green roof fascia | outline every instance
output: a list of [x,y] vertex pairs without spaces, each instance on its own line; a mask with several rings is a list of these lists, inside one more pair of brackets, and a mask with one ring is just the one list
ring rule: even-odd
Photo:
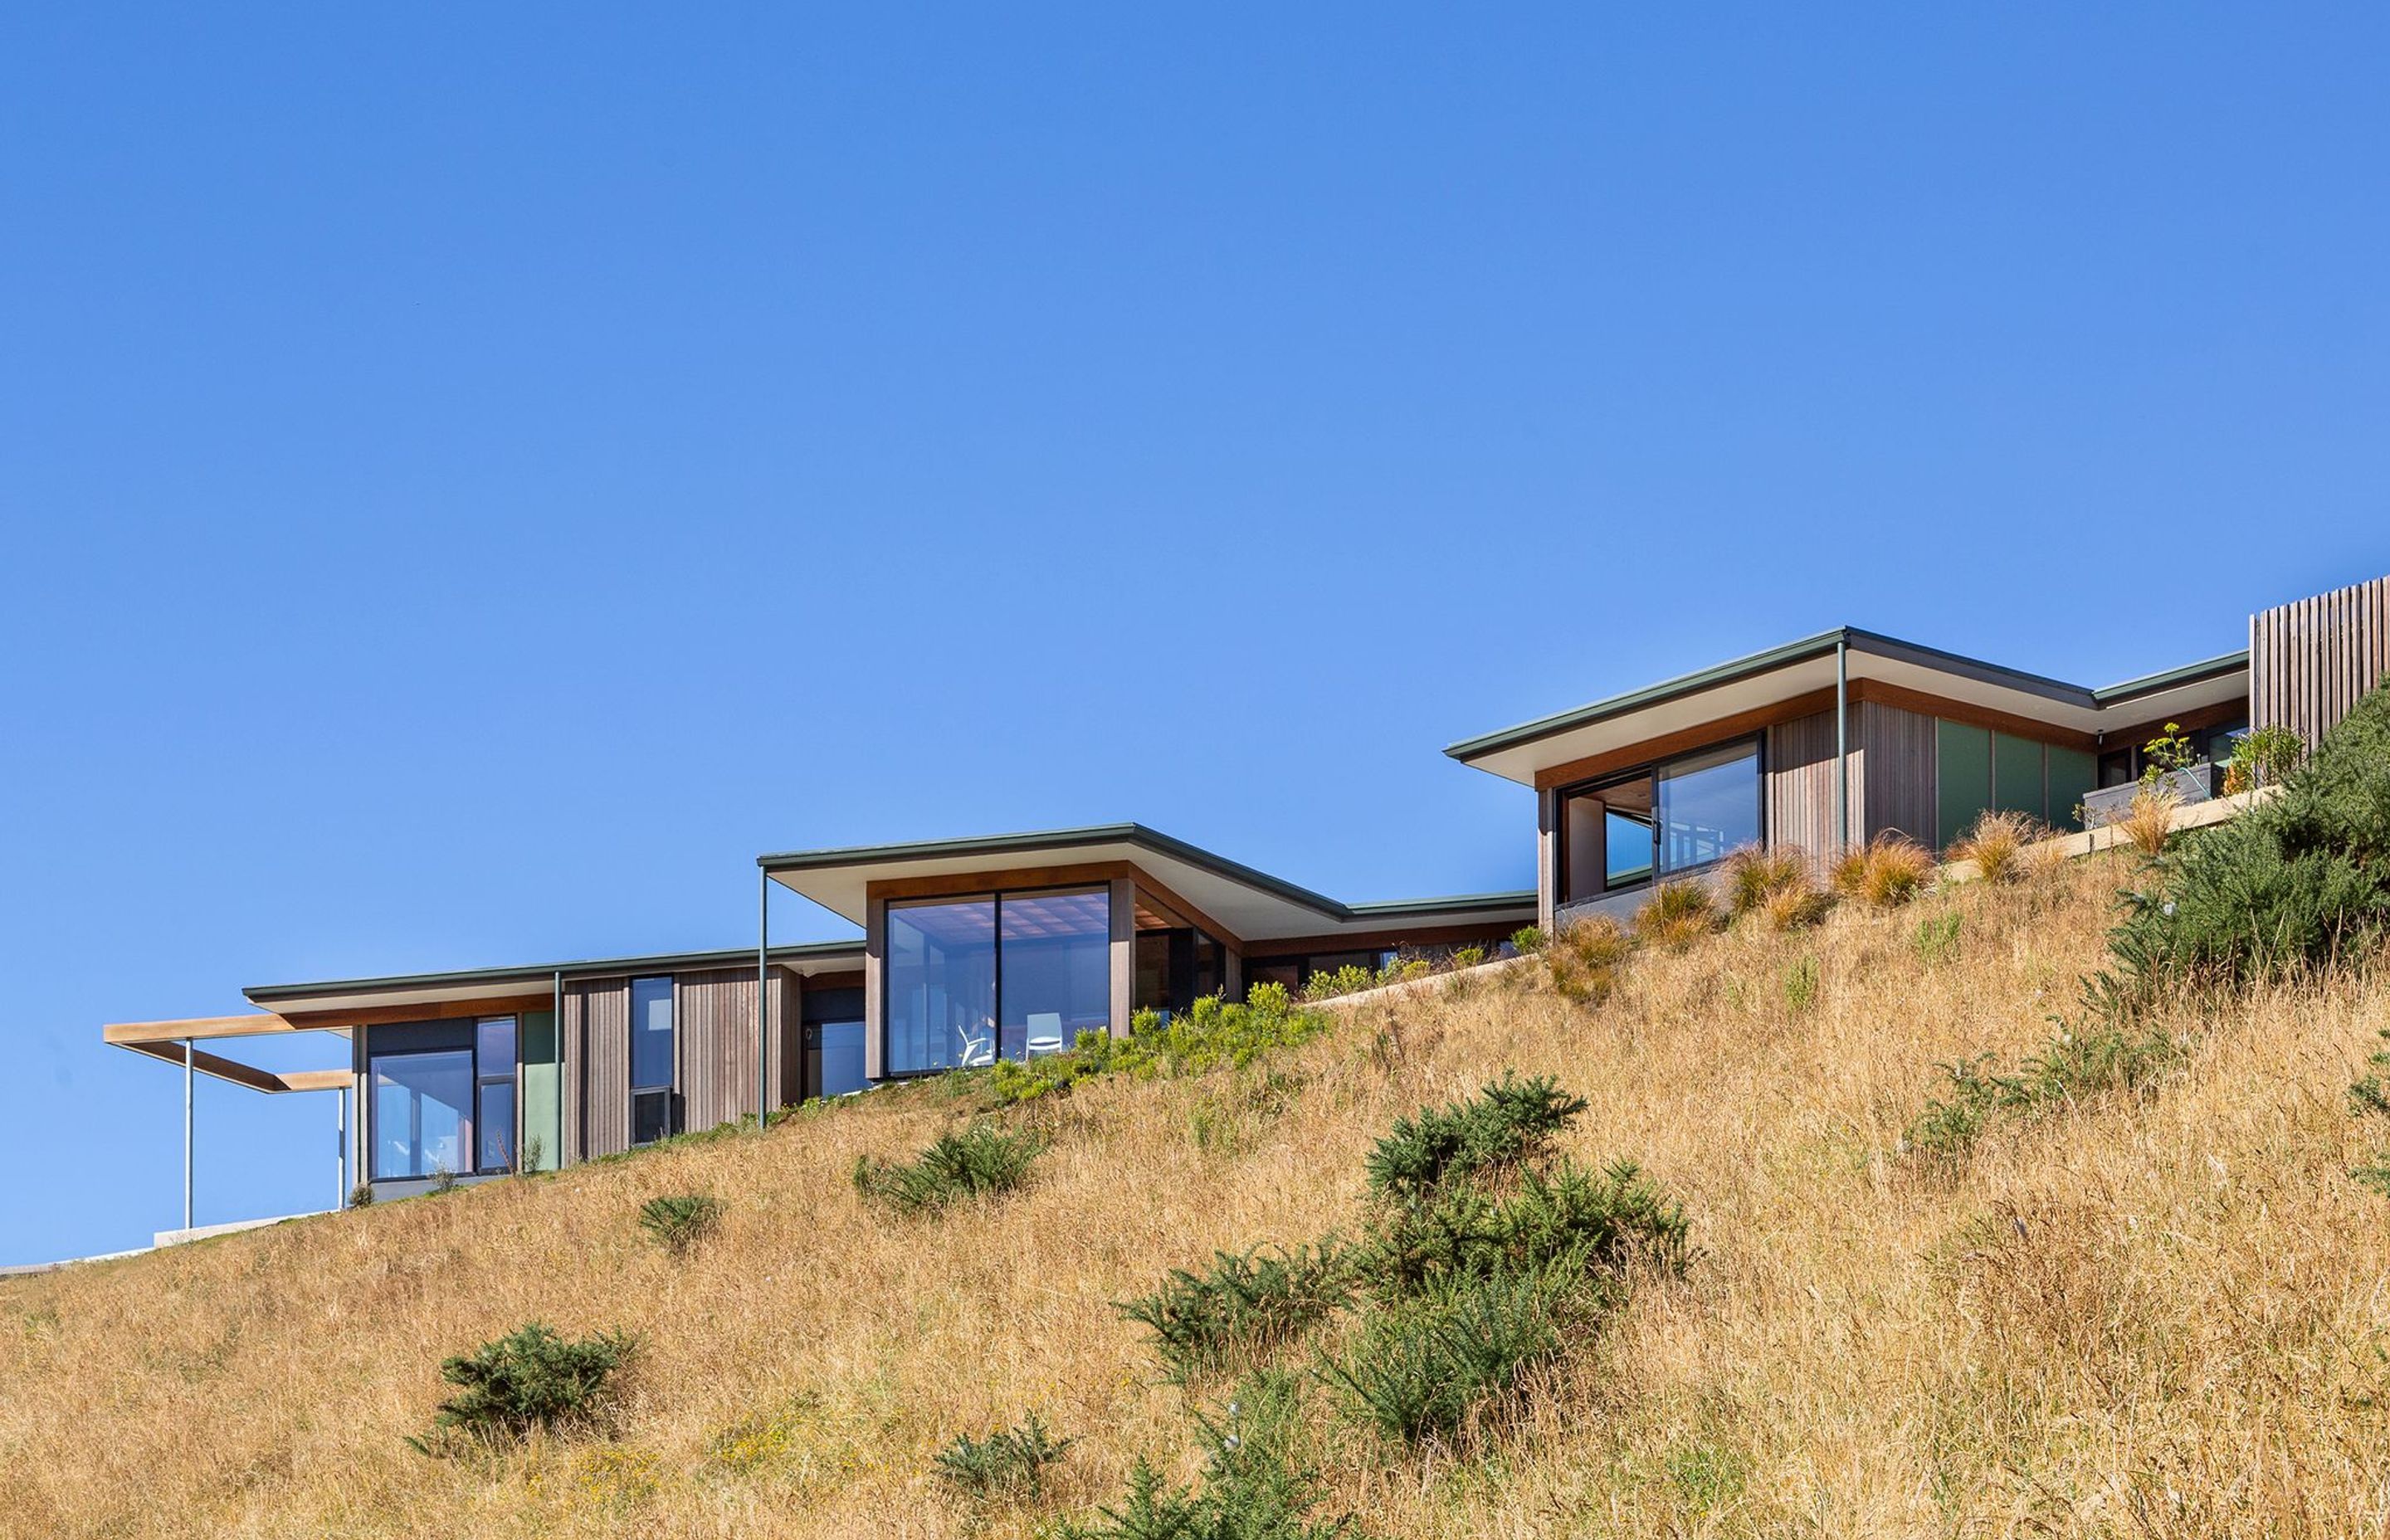
[[[667,972],[752,964],[757,956],[754,948],[575,960],[534,966],[505,967],[369,978],[253,986],[243,990],[244,996],[262,1007],[276,1001],[326,995],[479,984],[531,983],[549,980],[559,973],[569,978],[645,972]],[[768,950],[773,962],[800,962],[863,952],[864,941],[860,936],[852,940],[775,945]]]
[[2091,693],[2102,706],[2127,701],[2184,685],[2246,670],[2250,661],[2250,651],[2244,649],[2166,671],[2095,689]]
[[1132,844],[1195,865],[1216,875],[1273,894],[1333,918],[1344,918],[1351,911],[1340,902],[1133,822],[1060,829],[868,846],[837,848],[760,855],[756,862],[766,874],[921,860],[998,854],[1025,854],[1116,843]]
[[1539,895],[1534,889],[1512,892],[1483,893],[1357,904],[1347,907],[1353,918],[1392,919],[1446,914],[1462,914],[1523,908],[1532,910],[1538,906]]
[[2039,696],[2054,702],[2096,710],[2106,703],[2218,674],[2246,663],[2247,652],[2226,656],[2099,690],[1858,628],[1841,627],[1560,713],[1454,743],[1444,751],[1465,764],[1568,731],[1635,712],[1834,652],[1839,646],[1912,662],[1948,673]]

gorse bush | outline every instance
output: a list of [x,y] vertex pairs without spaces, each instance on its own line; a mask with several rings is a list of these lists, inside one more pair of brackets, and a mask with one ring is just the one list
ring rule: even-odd
[[1542,1077],[1522,1080],[1508,1072],[1501,1081],[1487,1085],[1474,1097],[1397,1119],[1389,1133],[1378,1140],[1364,1162],[1371,1190],[1383,1197],[1413,1200],[1425,1198],[1448,1180],[1531,1160],[1544,1153],[1555,1135],[1589,1105],[1582,1098],[1561,1091],[1554,1081]]
[[959,1494],[977,1499],[1024,1497],[1034,1499],[1042,1495],[1046,1471],[1060,1460],[1074,1440],[1054,1437],[1033,1412],[1019,1427],[995,1431],[981,1440],[959,1434],[934,1457],[937,1474]]
[[906,1215],[931,1215],[953,1204],[1009,1193],[1024,1185],[1029,1168],[1047,1147],[1043,1138],[1033,1131],[1009,1132],[983,1122],[939,1136],[911,1161],[894,1162],[859,1156],[852,1177],[860,1194]]
[[1069,1091],[1081,1083],[1113,1074],[1138,1078],[1199,1073],[1222,1066],[1243,1068],[1267,1050],[1296,1046],[1317,1037],[1333,1023],[1325,1012],[1297,1007],[1282,984],[1262,983],[1253,986],[1244,1004],[1227,1003],[1216,995],[1199,998],[1189,1012],[1164,1020],[1153,1013],[1140,1012],[1125,1039],[1093,1031],[1081,1033],[1072,1051],[1019,1061],[1004,1059],[991,1067],[985,1084],[990,1097],[1001,1104],[1018,1104]]
[[1253,1357],[1295,1340],[1349,1300],[1353,1287],[1340,1250],[1332,1239],[1286,1251],[1216,1252],[1213,1263],[1201,1273],[1176,1269],[1158,1291],[1117,1304],[1123,1315],[1148,1327],[1157,1350],[1176,1380]]
[[1954,1159],[1968,1150],[1995,1118],[2003,1115],[2028,1117],[2100,1094],[2137,1090],[2182,1059],[2184,1046],[2162,1032],[2103,1024],[2079,1033],[2062,1026],[2042,1052],[2025,1059],[2015,1072],[1993,1073],[1990,1056],[1943,1066],[1948,1083],[1942,1097],[1932,1099],[1904,1133],[1904,1146],[1926,1159]]
[[1196,1412],[1192,1418],[1207,1457],[1199,1481],[1191,1486],[1172,1486],[1141,1457],[1131,1469],[1126,1495],[1117,1507],[1099,1507],[1096,1523],[1063,1525],[1063,1540],[1332,1540],[1356,1534],[1350,1515],[1328,1521],[1313,1518],[1320,1498],[1318,1476],[1306,1457],[1301,1430],[1302,1381],[1291,1373],[1263,1372],[1247,1378],[1220,1417]]
[[2374,957],[2390,928],[2390,692],[2376,690],[2328,736],[2314,758],[2289,774],[2277,796],[2229,821],[2180,837],[2178,850],[2158,862],[2146,890],[2126,895],[2127,914],[2110,936],[2111,965],[2092,981],[2086,999],[2107,1020],[2132,1017],[2169,994],[2277,981]]
[[[440,1375],[458,1392],[440,1405],[433,1425],[434,1438],[461,1436],[482,1442],[518,1440],[535,1430],[552,1431],[593,1423],[608,1405],[612,1380],[634,1348],[630,1337],[604,1333],[581,1341],[567,1340],[544,1324],[531,1323],[469,1354],[445,1359]],[[433,1452],[426,1441],[413,1440],[418,1449]]]
[[681,1255],[714,1231],[723,1211],[719,1201],[707,1194],[657,1196],[647,1200],[637,1213],[641,1228],[673,1255]]
[[1460,1279],[1518,1276],[1574,1279],[1621,1273],[1640,1260],[1678,1271],[1689,1258],[1687,1218],[1632,1161],[1621,1160],[1596,1174],[1564,1160],[1550,1174],[1525,1170],[1510,1190],[1496,1194],[1464,1184],[1394,1212],[1356,1244],[1350,1262],[1353,1273],[1376,1297],[1390,1299],[1433,1290]]
[[1322,1363],[1320,1375],[1343,1393],[1354,1418],[1394,1439],[1413,1443],[1457,1434],[1473,1412],[1514,1391],[1524,1369],[1556,1356],[1562,1344],[1561,1331],[1542,1277],[1507,1274],[1457,1278],[1366,1318],[1346,1353]]

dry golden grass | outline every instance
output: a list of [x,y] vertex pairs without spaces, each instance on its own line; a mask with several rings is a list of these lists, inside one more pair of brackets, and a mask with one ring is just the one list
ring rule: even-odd
[[[1332,1432],[1322,1454],[1331,1498],[1383,1535],[2358,1535],[2390,1527],[2390,1207],[2345,1175],[2371,1151],[2343,1091],[2390,1016],[2390,989],[2347,982],[2268,993],[2199,1017],[2193,1053],[2153,1094],[1996,1129],[1955,1173],[1921,1172],[1889,1152],[1950,1059],[2037,1046],[2098,950],[2124,860],[2095,860],[2037,884],[1968,887],[1964,959],[1919,968],[1908,917],[1847,909],[1794,936],[1747,927],[1625,962],[1605,1001],[1572,1003],[1525,963],[1391,1002],[1352,1006],[1337,1033],[1241,1074],[1093,1086],[1041,1114],[1056,1142],[1027,1194],[925,1226],[863,1208],[846,1180],[856,1155],[908,1151],[953,1115],[935,1087],[872,1097],[752,1136],[256,1231],[155,1255],[0,1284],[0,1531],[29,1535],[1019,1535],[1117,1491],[1137,1452],[1190,1469],[1180,1400],[1110,1304],[1216,1248],[1305,1239],[1353,1217],[1364,1149],[1396,1113],[1467,1091],[1506,1068],[1554,1075],[1593,1104],[1564,1146],[1585,1159],[1631,1154],[1689,1205],[1701,1254],[1683,1281],[1641,1286],[1597,1352],[1565,1368],[1527,1422],[1490,1453],[1420,1461]],[[440,1358],[534,1317],[572,1332],[625,1328],[643,1339],[614,1437],[472,1460],[427,1460],[402,1441],[430,1418]],[[1077,1438],[1044,1514],[963,1507],[926,1473],[939,1444],[1031,1413]],[[726,1203],[719,1232],[677,1263],[638,1232],[636,1211],[651,1195],[707,1190]],[[1780,981],[1814,957],[1816,998],[1794,1012]]]
[[1884,833],[1862,846],[1845,852],[1831,866],[1831,881],[1833,891],[1848,899],[1881,908],[1896,907],[1908,902],[1935,879],[1939,868],[1933,853],[1922,845],[1899,834]]
[[1970,863],[1977,879],[1993,882],[2013,881],[2028,877],[2060,859],[2049,843],[2053,832],[2040,821],[2023,812],[1989,810],[1984,812],[1948,853],[1951,860]]

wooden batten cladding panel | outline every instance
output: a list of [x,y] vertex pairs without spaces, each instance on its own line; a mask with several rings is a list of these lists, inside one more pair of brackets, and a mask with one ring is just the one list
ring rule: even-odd
[[1854,843],[1889,833],[1903,834],[1931,847],[1936,843],[1937,795],[1936,718],[1870,699],[1853,708],[1851,727],[1854,798],[1851,825]]
[[623,1151],[629,1147],[629,980],[614,979],[567,982],[564,992],[569,1076],[565,1112],[568,1143],[578,1161]]
[[[679,1063],[681,1130],[702,1131],[757,1111],[756,974],[749,969],[680,974],[675,980],[675,1034]],[[789,1036],[798,996],[793,978],[783,969],[773,969],[766,1001],[765,1084],[782,1087],[790,1056]],[[775,1098],[776,1109],[790,1099],[784,1094]]]
[[2390,576],[2273,609],[2252,617],[2250,632],[2251,720],[2254,725],[2284,725],[2298,733],[2311,749],[2390,673]]
[[1771,846],[1799,848],[1816,861],[1829,860],[1836,850],[1834,806],[1837,761],[1834,712],[1828,710],[1768,727],[1763,752],[1767,774],[1767,827]]

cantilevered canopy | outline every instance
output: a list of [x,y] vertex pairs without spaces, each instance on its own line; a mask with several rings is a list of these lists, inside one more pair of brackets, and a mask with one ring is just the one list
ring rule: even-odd
[[[271,1009],[294,1028],[325,1027],[401,1020],[411,1010],[429,1016],[464,1014],[485,1007],[492,1012],[539,1008],[549,1001],[558,980],[680,972],[719,969],[753,969],[758,956],[753,948],[581,959],[563,962],[250,987],[243,994],[253,1004]],[[803,975],[850,970],[862,966],[860,939],[772,947],[771,965]]]
[[1838,651],[1851,681],[1886,686],[1885,699],[1930,698],[2053,726],[2092,738],[2106,731],[2143,725],[2246,697],[2248,653],[2240,652],[2095,690],[1847,626],[1561,713],[1453,744],[1445,752],[1463,763],[1522,784],[1536,785],[1540,772],[1716,725],[1730,733],[1738,723],[1805,700],[1813,710],[1836,688]]
[[898,844],[797,852],[759,857],[759,866],[771,879],[857,924],[866,923],[867,887],[908,879],[984,878],[992,886],[1024,886],[1072,880],[1066,874],[1118,867],[1144,874],[1230,933],[1222,939],[1240,943],[1377,931],[1398,926],[1427,926],[1534,918],[1535,892],[1495,893],[1358,905],[1343,903],[1131,822],[1067,829]]
[[270,1072],[195,1047],[198,1041],[287,1033],[300,1029],[276,1014],[259,1012],[237,1016],[110,1024],[103,1027],[103,1041],[182,1067],[186,1063],[186,1044],[191,1044],[187,1056],[189,1069],[258,1091],[269,1093],[341,1089],[349,1084],[350,1072],[343,1070]]

